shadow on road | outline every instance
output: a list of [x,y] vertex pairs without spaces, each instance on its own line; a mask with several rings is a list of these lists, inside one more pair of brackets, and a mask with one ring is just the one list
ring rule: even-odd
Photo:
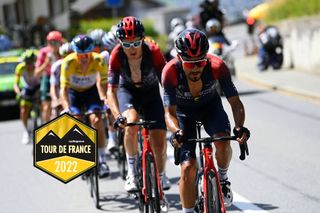
[[124,192],[107,192],[109,193],[104,193],[100,195],[101,197],[101,211],[118,212],[126,212],[126,211],[138,209],[138,200],[135,199],[128,194]]
[[246,91],[239,91],[239,95],[241,96],[250,95],[254,95],[259,94],[266,93],[269,91],[265,90],[250,90]]
[[[228,207],[225,209],[229,212],[230,211],[240,211],[238,210],[245,211],[255,210],[250,208],[251,206],[246,203],[242,202],[236,202],[230,207]],[[267,211],[268,210],[272,210],[277,209],[280,207],[274,206],[271,204],[255,203],[251,203],[256,206],[257,206],[262,209]],[[240,209],[235,206],[241,206],[242,208]]]

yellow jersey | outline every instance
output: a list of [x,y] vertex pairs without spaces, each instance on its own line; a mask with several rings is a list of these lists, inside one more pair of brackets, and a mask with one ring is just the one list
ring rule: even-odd
[[66,87],[71,88],[77,91],[81,92],[85,91],[95,85],[97,80],[97,75],[100,74],[101,83],[107,83],[108,68],[105,60],[100,54],[92,52],[89,56],[89,63],[88,68],[85,73],[82,71],[80,62],[78,58],[76,53],[72,53],[63,59],[61,67],[61,73],[60,77],[61,89]]
[[15,84],[17,84],[18,85],[20,81],[20,77],[22,77],[23,81],[23,87],[31,89],[34,88],[40,84],[39,78],[38,80],[34,75],[34,72],[35,66],[33,66],[33,71],[32,69],[29,73],[27,70],[28,69],[26,63],[24,62],[22,62],[18,64],[15,69]]

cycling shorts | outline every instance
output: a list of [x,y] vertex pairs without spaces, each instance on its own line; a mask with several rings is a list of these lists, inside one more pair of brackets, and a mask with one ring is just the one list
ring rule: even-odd
[[40,86],[41,94],[41,101],[49,101],[51,100],[50,91],[50,76],[44,75],[41,78],[41,88]]
[[218,103],[212,103],[202,107],[195,108],[181,109],[177,109],[177,117],[179,124],[180,128],[184,131],[183,144],[180,153],[180,163],[187,160],[191,159],[196,159],[196,155],[195,151],[197,143],[193,142],[188,142],[188,139],[195,138],[197,137],[196,130],[196,121],[201,121],[205,130],[208,135],[213,136],[214,134],[223,132],[226,133],[230,133],[230,123],[227,115],[223,108],[221,101]]
[[32,103],[36,101],[35,99],[38,97],[39,99],[39,96],[37,96],[37,92],[39,91],[40,85],[35,86],[37,87],[31,88],[22,88],[21,93],[20,107],[21,106],[32,106]]
[[101,112],[102,108],[100,99],[96,85],[94,85],[94,86],[87,90],[82,92],[80,92],[70,88],[68,90],[68,96],[70,107],[71,113],[75,115],[80,115],[84,107],[86,111],[90,113],[90,112],[94,112],[96,111]]
[[138,88],[128,89],[124,87],[120,87],[117,94],[118,99],[119,103],[120,112],[122,113],[129,109],[134,109],[146,120],[153,120],[157,122],[151,125],[149,129],[162,129],[166,130],[166,126],[164,118],[164,112],[163,103],[160,94],[158,85],[154,87],[147,90]]

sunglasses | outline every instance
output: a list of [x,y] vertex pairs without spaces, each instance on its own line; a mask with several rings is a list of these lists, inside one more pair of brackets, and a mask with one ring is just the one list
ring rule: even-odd
[[56,40],[52,40],[48,42],[50,45],[55,46],[61,46],[61,42]]
[[132,47],[137,48],[140,46],[141,46],[142,42],[142,40],[137,40],[139,41],[131,42],[124,42],[120,41],[120,42],[122,46],[123,47],[127,49],[129,49],[132,45]]
[[191,61],[187,61],[183,60],[180,56],[180,58],[182,62],[185,67],[185,68],[189,69],[193,69],[196,66],[201,68],[206,66],[207,62],[207,58],[199,60]]

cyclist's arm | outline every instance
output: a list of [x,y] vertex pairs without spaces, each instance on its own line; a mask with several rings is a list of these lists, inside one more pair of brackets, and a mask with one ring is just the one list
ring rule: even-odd
[[119,105],[117,97],[117,92],[118,88],[117,87],[113,87],[109,85],[107,92],[107,95],[108,103],[112,113],[116,119],[120,114]]
[[50,94],[52,101],[53,107],[57,107],[59,105],[59,101],[57,91],[57,86],[53,84],[50,84]]
[[172,106],[168,106],[164,107],[165,111],[165,118],[166,124],[168,128],[171,132],[176,132],[181,129],[180,128],[176,116],[176,105]]
[[243,104],[240,99],[239,96],[232,96],[227,99],[228,101],[231,106],[234,119],[235,124],[235,128],[242,127],[243,127],[245,119],[245,110]]
[[105,100],[107,99],[106,94],[107,83],[108,77],[108,68],[106,62],[106,60],[102,57],[100,58],[98,58],[99,64],[99,75],[97,77],[97,87],[99,95],[101,100]]
[[61,102],[63,109],[68,109],[69,107],[68,95],[69,81],[70,81],[69,77],[70,71],[68,73],[69,66],[70,68],[68,58],[69,57],[65,58],[64,58],[61,65],[60,85],[60,96]]
[[19,63],[16,67],[15,71],[15,75],[14,88],[13,88],[15,93],[17,94],[15,95],[19,95],[21,91],[20,90],[19,83],[20,85],[20,78],[22,74],[21,73],[23,64],[22,66],[22,63]]
[[61,103],[64,110],[65,109],[69,109],[68,94],[68,88],[66,87],[61,87],[60,92]]
[[43,72],[50,63],[50,58],[47,56],[45,56],[45,53],[39,53],[38,57],[37,58],[36,67],[34,76],[37,78],[40,78]]
[[15,91],[16,95],[19,95],[20,93],[19,82],[20,84],[20,75],[16,73],[15,78],[14,89],[14,93]]

